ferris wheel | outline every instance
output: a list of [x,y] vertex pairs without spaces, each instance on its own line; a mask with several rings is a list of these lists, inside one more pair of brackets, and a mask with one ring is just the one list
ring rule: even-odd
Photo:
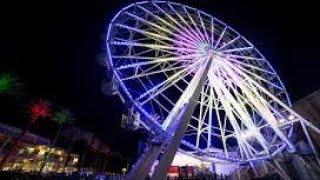
[[[119,94],[138,111],[142,114],[141,119],[143,126],[154,134],[165,134],[171,136],[178,130],[173,128],[180,121],[188,122],[185,128],[179,129],[183,134],[179,140],[181,151],[190,155],[207,160],[219,159],[242,162],[272,157],[283,151],[295,151],[292,135],[293,131],[293,123],[300,122],[304,128],[309,127],[320,133],[319,129],[311,124],[290,108],[291,104],[286,90],[274,69],[257,48],[238,32],[218,19],[200,10],[178,3],[163,1],[144,1],[131,4],[117,13],[110,23],[107,34],[107,61],[113,72],[114,77],[119,86]],[[178,114],[187,104],[193,104],[189,110],[189,117],[185,116],[177,120]]]

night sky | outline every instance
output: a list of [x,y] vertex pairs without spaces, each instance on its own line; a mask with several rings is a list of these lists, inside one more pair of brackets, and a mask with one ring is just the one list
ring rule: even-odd
[[[118,97],[107,97],[101,93],[101,81],[106,78],[106,69],[96,64],[96,55],[103,52],[104,35],[108,23],[116,12],[132,1],[116,0],[86,0],[47,0],[43,1],[27,1],[13,2],[9,5],[1,6],[7,11],[2,11],[1,19],[0,60],[0,72],[14,72],[23,84],[23,95],[17,98],[2,98],[1,102],[0,121],[16,123],[19,119],[17,114],[23,114],[20,105],[15,105],[39,97],[47,98],[56,105],[70,108],[74,113],[77,120],[76,124],[89,130],[94,131],[111,146],[111,149],[131,155],[135,152],[137,139],[141,136],[121,129],[120,122],[122,106]],[[319,10],[316,2],[307,1],[284,3],[264,1],[242,1],[191,0],[187,1],[178,1],[205,11],[215,16],[237,30],[256,46],[266,57],[277,71],[285,85],[293,102],[315,91],[320,88],[319,71],[320,67],[319,50],[319,29],[320,22],[318,16]]]

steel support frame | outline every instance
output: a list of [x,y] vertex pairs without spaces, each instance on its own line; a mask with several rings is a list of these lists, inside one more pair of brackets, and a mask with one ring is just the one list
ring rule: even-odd
[[195,74],[184,93],[180,97],[176,105],[172,110],[166,119],[163,127],[166,131],[161,135],[155,137],[152,142],[150,142],[148,147],[145,152],[136,162],[134,166],[125,179],[132,180],[138,180],[145,179],[155,162],[159,159],[159,162],[155,169],[151,179],[166,179],[167,175],[167,171],[173,160],[174,156],[178,149],[181,141],[189,123],[191,119],[193,113],[198,103],[197,102],[200,96],[201,89],[207,77],[208,71],[210,67],[212,62],[211,56],[206,58],[204,57],[202,62],[198,70]]

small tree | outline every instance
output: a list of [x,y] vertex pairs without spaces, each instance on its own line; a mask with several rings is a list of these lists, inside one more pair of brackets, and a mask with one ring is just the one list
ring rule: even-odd
[[14,86],[16,80],[15,79],[11,74],[1,74],[0,77],[0,94],[6,94],[11,92]]
[[55,145],[58,137],[59,137],[62,130],[64,126],[68,124],[72,124],[74,120],[73,114],[70,111],[66,109],[62,109],[62,110],[55,113],[52,119],[54,121],[58,123],[59,124],[59,128],[53,141],[52,142],[53,145]]
[[2,73],[4,74],[0,74],[0,95],[3,94],[7,95],[10,94],[16,94],[20,87],[21,87],[21,83],[19,82],[17,77],[15,75],[8,73]]
[[60,136],[61,133],[63,128],[66,124],[72,124],[74,120],[74,118],[72,114],[69,110],[65,109],[61,109],[60,111],[56,112],[53,116],[52,120],[58,123],[59,127],[57,132],[51,144],[49,151],[45,153],[44,160],[43,164],[41,165],[40,170],[39,172],[42,173],[43,169],[45,166],[49,158],[49,156],[52,152],[51,153],[53,146],[55,146],[59,136]]

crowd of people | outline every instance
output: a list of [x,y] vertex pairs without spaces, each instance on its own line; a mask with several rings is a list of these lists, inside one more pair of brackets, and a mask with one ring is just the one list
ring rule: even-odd
[[50,173],[44,174],[34,173],[30,173],[16,172],[2,171],[4,172],[0,172],[0,179],[24,180],[44,180],[42,179],[49,180],[98,180],[120,180],[124,179],[124,175],[122,174],[99,174],[79,173],[66,174],[62,173]]

